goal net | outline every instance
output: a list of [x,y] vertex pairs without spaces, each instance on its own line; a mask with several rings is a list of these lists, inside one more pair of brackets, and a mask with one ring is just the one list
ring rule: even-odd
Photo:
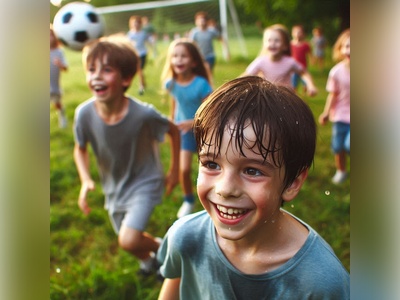
[[239,55],[247,57],[247,51],[238,18],[232,0],[166,0],[162,1],[152,1],[140,3],[116,5],[115,6],[97,7],[96,10],[99,14],[102,14],[106,24],[106,34],[110,34],[118,32],[124,32],[128,31],[129,16],[134,15],[147,16],[155,31],[158,43],[163,43],[167,44],[176,37],[180,37],[187,36],[188,32],[194,27],[194,15],[199,11],[205,11],[220,27],[223,36],[227,42],[228,49],[221,49],[226,60],[232,44],[238,44],[240,51]]

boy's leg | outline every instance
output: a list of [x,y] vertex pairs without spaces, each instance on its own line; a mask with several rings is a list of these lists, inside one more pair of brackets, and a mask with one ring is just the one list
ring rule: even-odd
[[59,121],[59,127],[61,128],[65,128],[67,125],[67,120],[66,118],[64,109],[61,102],[61,95],[59,94],[50,94],[50,101],[54,103],[54,106],[57,112],[58,117]]
[[135,229],[130,228],[125,225],[122,225],[119,233],[118,238],[119,244],[121,248],[135,256],[141,260],[145,260],[149,258],[151,252],[156,253],[160,244],[158,240],[147,232],[143,232]]

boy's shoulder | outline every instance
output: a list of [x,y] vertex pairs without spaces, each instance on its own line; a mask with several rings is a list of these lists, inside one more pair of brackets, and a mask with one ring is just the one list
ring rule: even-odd
[[183,217],[174,222],[170,229],[171,234],[181,236],[183,237],[197,235],[204,229],[208,227],[212,222],[208,214],[205,210],[200,211]]

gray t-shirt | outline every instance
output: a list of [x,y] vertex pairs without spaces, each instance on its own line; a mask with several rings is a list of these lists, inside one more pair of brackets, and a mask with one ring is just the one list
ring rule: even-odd
[[94,99],[90,99],[76,107],[74,128],[75,140],[83,149],[90,144],[96,157],[101,181],[106,200],[105,207],[111,211],[128,209],[131,200],[130,195],[137,193],[152,193],[152,181],[163,179],[163,170],[159,156],[159,142],[163,141],[165,133],[169,130],[169,123],[167,118],[161,114],[152,105],[130,98],[129,103],[129,112],[118,124],[108,125],[100,118],[95,108]]
[[206,30],[199,30],[198,28],[194,28],[190,33],[190,38],[194,40],[197,44],[201,53],[205,59],[212,57],[215,57],[215,54],[213,44],[213,39],[218,38],[219,38],[220,34],[216,29],[212,28],[210,28]]
[[62,63],[63,65],[67,66],[67,63],[64,54],[63,50],[59,48],[54,48],[56,49],[50,49],[50,94],[56,94],[60,95],[61,94],[60,81],[60,71],[59,67],[54,64],[54,59],[59,59]]
[[207,212],[203,211],[178,219],[169,230],[158,252],[157,258],[162,265],[160,269],[162,275],[166,278],[181,278],[180,291],[180,300],[204,300],[213,299],[217,300],[250,299],[333,299],[350,299],[350,281],[348,273],[327,243],[308,225],[298,219],[309,231],[308,238],[300,250],[288,261],[277,269],[263,274],[253,275],[244,274],[234,267],[226,258],[217,243],[214,225]]

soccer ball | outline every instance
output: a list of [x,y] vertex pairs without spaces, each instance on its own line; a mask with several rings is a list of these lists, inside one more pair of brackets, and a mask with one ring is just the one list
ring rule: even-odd
[[103,20],[92,5],[82,2],[71,2],[62,7],[55,16],[53,22],[53,29],[58,39],[66,46],[74,50],[80,51],[86,43],[102,36],[104,29]]

